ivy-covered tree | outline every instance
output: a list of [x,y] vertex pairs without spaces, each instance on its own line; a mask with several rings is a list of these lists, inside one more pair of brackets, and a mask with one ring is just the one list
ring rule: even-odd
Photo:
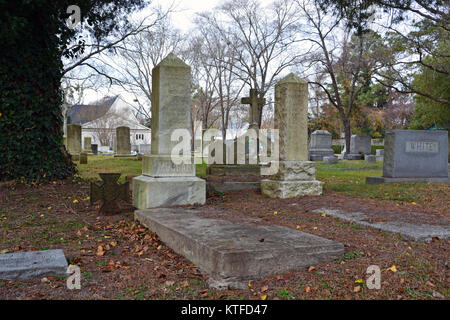
[[[446,104],[438,102],[422,95],[416,95],[414,99],[416,103],[414,111],[413,119],[410,126],[411,129],[426,129],[433,125],[437,128],[442,128],[446,129],[450,127],[450,107]],[[450,101],[450,85],[449,78],[447,75],[433,71],[432,69],[423,67],[420,72],[415,75],[413,83],[420,90],[426,90],[435,97],[439,97],[443,100]],[[432,58],[428,57],[425,61],[431,64],[433,63]]]
[[[28,181],[40,181],[62,179],[73,175],[75,168],[63,145],[61,108],[62,96],[60,87],[63,70],[62,57],[75,58],[84,51],[85,43],[82,36],[88,34],[100,42],[127,22],[120,19],[132,10],[145,4],[145,0],[22,0],[13,1],[0,0],[0,161],[0,180],[22,179]],[[72,13],[66,9],[73,4],[80,8],[82,28],[68,28],[66,21]]]

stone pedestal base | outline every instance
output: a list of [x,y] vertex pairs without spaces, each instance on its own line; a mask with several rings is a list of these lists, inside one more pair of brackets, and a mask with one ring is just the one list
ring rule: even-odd
[[143,209],[165,206],[185,205],[204,204],[206,200],[206,181],[197,177],[153,177],[143,175],[133,178],[133,203],[136,208]]
[[311,161],[279,161],[279,171],[274,175],[268,176],[268,179],[261,180],[261,193],[272,198],[288,198],[309,195],[322,195],[322,183],[316,180],[316,172],[315,163]]
[[322,195],[322,182],[316,180],[310,181],[289,181],[267,180],[261,180],[261,190],[262,194],[266,195],[272,198],[289,198],[302,196],[309,195]]
[[195,177],[195,166],[194,159],[191,159],[191,164],[175,164],[172,160],[170,156],[162,155],[153,155],[149,156],[144,156],[143,161],[143,169],[142,171],[143,175],[155,177],[171,177],[190,176]]

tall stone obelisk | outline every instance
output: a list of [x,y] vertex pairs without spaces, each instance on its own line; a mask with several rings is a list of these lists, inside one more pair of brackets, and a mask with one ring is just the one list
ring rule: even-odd
[[315,163],[308,160],[308,136],[307,129],[308,95],[308,83],[291,73],[275,85],[275,104],[274,127],[279,130],[279,169],[277,173],[261,181],[261,189],[262,193],[274,198],[287,198],[308,195],[318,195],[322,194],[322,183],[316,180],[316,172]]
[[143,157],[143,166],[142,175],[133,179],[133,202],[135,207],[142,209],[164,206],[194,204],[204,204],[206,199],[206,181],[195,176],[195,164],[193,158],[190,163],[177,164],[172,161],[171,154],[173,147],[179,142],[170,140],[175,129],[186,129],[190,134],[191,130],[191,68],[172,53],[164,59],[152,71],[152,134],[151,155]]

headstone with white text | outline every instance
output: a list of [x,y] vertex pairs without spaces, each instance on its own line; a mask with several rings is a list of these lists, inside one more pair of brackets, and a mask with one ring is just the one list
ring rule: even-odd
[[429,182],[449,182],[448,173],[448,132],[443,130],[442,131],[420,130],[392,130],[386,132],[385,136],[383,172],[383,177],[366,177],[366,183],[406,182],[426,181]]

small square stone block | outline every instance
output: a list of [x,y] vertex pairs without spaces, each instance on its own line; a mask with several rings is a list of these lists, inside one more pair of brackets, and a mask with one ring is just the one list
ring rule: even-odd
[[327,164],[334,164],[338,163],[339,160],[338,157],[332,156],[325,156],[327,157],[323,157],[323,162]]
[[375,163],[376,161],[376,156],[374,155],[364,155],[364,158],[365,162],[370,163]]

